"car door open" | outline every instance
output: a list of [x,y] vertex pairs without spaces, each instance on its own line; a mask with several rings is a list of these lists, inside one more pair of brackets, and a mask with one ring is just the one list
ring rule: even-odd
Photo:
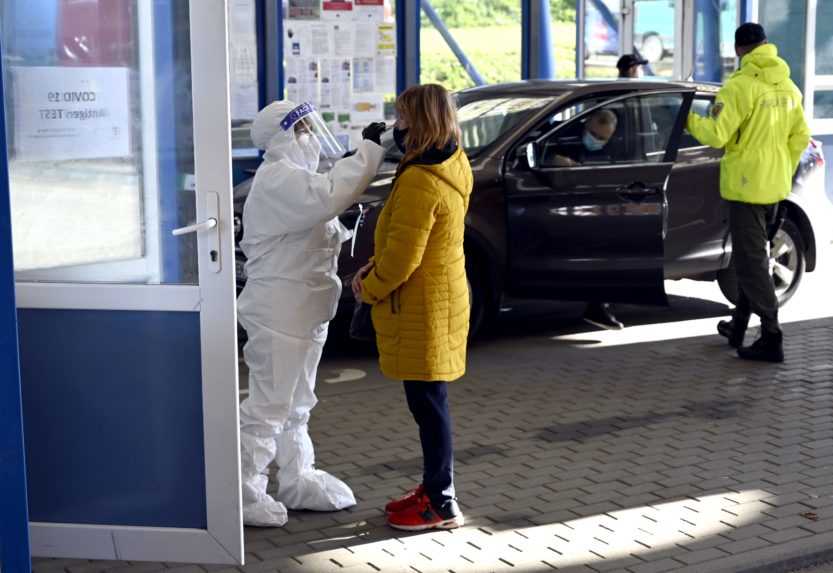
[[572,300],[665,304],[663,261],[668,208],[665,190],[693,92],[679,90],[623,96],[598,104],[561,123],[534,141],[522,142],[509,161],[505,175],[509,232],[509,290],[520,295]]

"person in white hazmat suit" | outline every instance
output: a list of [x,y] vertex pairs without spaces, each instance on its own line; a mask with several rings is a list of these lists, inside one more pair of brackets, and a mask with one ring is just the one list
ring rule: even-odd
[[[243,352],[249,371],[249,396],[240,406],[243,516],[247,526],[283,526],[287,520],[287,509],[340,510],[356,504],[353,493],[345,483],[314,466],[313,444],[308,432],[309,413],[318,401],[314,392],[316,375],[330,320],[334,317],[341,292],[341,282],[336,273],[341,244],[352,236],[336,217],[354,203],[373,179],[385,155],[379,140],[385,124],[372,124],[363,131],[364,138],[353,155],[335,161],[345,153],[311,105],[277,101],[264,108],[254,120],[250,133],[255,146],[266,151],[244,206],[242,249],[246,256],[247,282],[238,300],[239,319],[249,336]],[[267,493],[267,466],[274,460],[278,467],[277,500]],[[332,166],[327,173],[317,173],[321,155]]]

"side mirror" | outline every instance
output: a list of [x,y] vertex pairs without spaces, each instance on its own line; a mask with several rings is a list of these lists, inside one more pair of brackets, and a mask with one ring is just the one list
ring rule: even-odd
[[525,154],[527,162],[530,168],[534,169],[537,165],[537,147],[535,142],[529,142],[525,147]]

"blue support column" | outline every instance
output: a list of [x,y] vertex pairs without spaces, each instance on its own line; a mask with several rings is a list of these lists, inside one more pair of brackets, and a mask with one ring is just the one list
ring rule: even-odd
[[[6,137],[5,106],[0,106],[0,207],[0,569],[10,572],[27,573],[31,571],[31,566],[28,525],[27,490],[22,415],[16,307],[15,301],[9,182]],[[3,74],[0,72],[0,94],[4,95]],[[4,61],[0,47],[0,62]]]
[[753,16],[752,11],[753,0],[739,0],[740,16],[740,22],[744,23],[752,21]]
[[396,7],[397,53],[397,94],[401,93],[410,86],[420,84],[420,0],[397,0]]
[[258,101],[258,109],[262,109],[267,103],[267,98],[266,49],[267,33],[266,10],[265,0],[256,0],[255,5],[255,19],[256,41],[257,65]]
[[721,13],[719,0],[696,0],[695,9],[695,58],[694,79],[698,81],[718,82],[722,81],[722,66],[720,48]]
[[283,53],[284,30],[283,21],[283,0],[263,0],[264,4],[263,10],[264,14],[263,37],[258,37],[259,53],[262,46],[264,56],[263,60],[264,66],[264,105],[284,98],[284,84],[285,78],[284,74]]
[[556,69],[549,0],[522,0],[522,79],[556,79]]

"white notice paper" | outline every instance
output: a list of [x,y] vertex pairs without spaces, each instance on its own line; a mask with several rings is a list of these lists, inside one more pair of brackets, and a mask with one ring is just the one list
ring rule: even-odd
[[333,32],[333,26],[329,24],[314,24],[310,26],[310,39],[309,52],[305,55],[317,57],[327,57],[333,54],[332,42]]
[[375,58],[375,91],[382,93],[396,93],[396,61],[395,57],[380,57]]
[[66,67],[45,67],[11,67],[11,77],[15,106],[12,151],[16,160],[61,160],[130,157],[131,151],[129,82],[130,68]]
[[257,49],[255,25],[255,0],[232,0],[229,4],[230,17],[229,24],[230,86],[232,120],[244,120],[253,119],[258,111]]
[[284,51],[287,60],[299,57],[308,57],[310,54],[310,25],[306,22],[286,22],[284,29]]
[[377,51],[377,37],[378,31],[377,24],[364,22],[356,24],[355,33],[355,39],[353,57],[359,58],[374,57]]
[[384,120],[384,96],[381,94],[365,94],[361,95],[354,95],[351,110],[351,122],[354,127],[363,126],[368,123]]
[[364,93],[376,91],[376,83],[375,79],[376,71],[374,58],[353,58],[353,89],[354,93]]
[[376,55],[390,57],[396,57],[396,32],[395,25],[391,23],[382,23],[378,25],[377,34],[377,44]]
[[352,20],[353,12],[353,4],[352,0],[342,0],[338,1],[328,0],[323,1],[321,16],[322,20]]
[[383,22],[385,14],[384,0],[355,0],[354,11],[354,17],[356,21],[364,21]]
[[320,104],[321,109],[336,110],[349,109],[351,102],[351,60],[347,58],[332,58],[321,60],[321,81]]
[[355,35],[355,25],[351,22],[340,22],[333,25],[333,55],[337,56],[352,57],[354,49]]

